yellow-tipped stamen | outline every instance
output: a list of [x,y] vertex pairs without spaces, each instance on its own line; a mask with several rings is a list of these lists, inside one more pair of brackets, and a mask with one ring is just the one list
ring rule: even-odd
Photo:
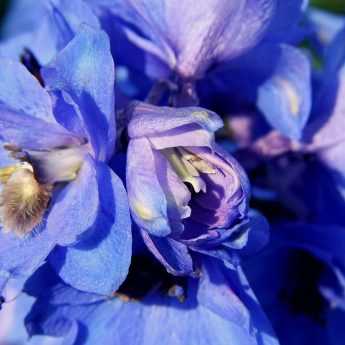
[[185,182],[190,183],[197,194],[201,191],[206,192],[206,185],[199,173],[208,174],[212,174],[216,173],[216,169],[214,169],[212,165],[196,155],[180,147],[175,148],[171,148],[165,149],[161,151],[165,156],[168,160],[174,170],[184,183]]
[[162,152],[168,160],[171,165],[173,169],[181,179],[184,182],[191,184],[195,192],[198,193],[201,191],[206,192],[206,185],[193,166],[192,166],[187,162],[183,161],[182,156],[177,149],[170,148],[162,150]]

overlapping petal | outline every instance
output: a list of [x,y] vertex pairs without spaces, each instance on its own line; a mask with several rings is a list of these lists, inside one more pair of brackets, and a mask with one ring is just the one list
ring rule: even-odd
[[47,66],[43,68],[42,73],[48,89],[54,91],[62,91],[68,93],[74,102],[78,105],[84,126],[94,150],[96,157],[102,160],[109,159],[114,150],[115,138],[114,95],[114,65],[112,57],[110,53],[109,41],[105,33],[93,29],[85,25],[76,36],[56,58],[56,59]]
[[0,73],[1,84],[0,89],[0,104],[12,110],[24,113],[28,115],[47,122],[55,122],[53,117],[51,100],[48,93],[21,63],[11,60],[5,58],[1,58],[0,61],[1,66]]
[[311,110],[311,69],[310,64],[306,56],[298,49],[285,44],[263,44],[250,53],[228,64],[226,71],[221,69],[213,76],[215,84],[211,84],[210,91],[212,93],[212,85],[216,85],[219,91],[235,100],[240,100],[255,105],[265,117],[269,124],[286,136],[295,139],[300,139],[302,134],[303,129],[309,117]]
[[[131,228],[127,197],[122,183],[119,179],[104,163],[99,163],[95,165],[98,188],[98,192],[86,190],[94,199],[98,194],[100,199],[98,204],[96,217],[93,224],[87,228],[82,241],[70,247],[65,248],[61,247],[56,249],[52,256],[50,261],[53,266],[58,270],[59,274],[64,281],[80,290],[97,293],[104,295],[109,295],[113,292],[116,291],[127,275],[131,256]],[[81,218],[90,217],[90,205],[77,205],[86,212],[80,214]],[[89,197],[87,204],[91,201]],[[85,223],[82,227],[86,228]]]
[[[7,26],[5,24],[5,41],[0,44],[0,55],[11,58],[16,60],[20,59],[24,49],[29,47],[41,64],[47,64],[53,59],[60,50],[64,48],[79,30],[82,24],[87,24],[97,29],[99,28],[99,21],[84,1],[78,0],[71,2],[67,0],[54,0],[44,1],[38,0],[36,1],[17,1],[15,5],[9,14]],[[15,20],[17,28],[13,28],[11,24]],[[18,25],[18,15],[22,19]]]
[[[45,334],[66,335],[70,332],[71,326],[66,327],[66,321],[70,322],[77,321],[79,325],[79,336],[84,344],[92,344],[96,341],[100,341],[114,345],[129,341],[133,344],[150,344],[155,343],[164,337],[165,344],[187,343],[192,344],[207,344],[211,342],[218,345],[231,343],[240,345],[247,344],[277,344],[272,331],[263,316],[255,311],[253,315],[233,292],[226,289],[230,276],[237,281],[239,291],[242,280],[241,275],[234,272],[224,272],[215,267],[215,262],[205,265],[204,269],[210,269],[199,287],[197,279],[189,279],[187,285],[187,295],[185,301],[179,301],[176,297],[164,295],[160,290],[148,295],[141,301],[124,301],[119,297],[96,301],[94,295],[80,292],[62,284],[56,286],[48,292],[41,291],[38,286],[29,293],[38,296],[38,300],[27,319],[26,323],[30,334]],[[128,320],[134,321],[136,325],[135,330],[128,324]],[[215,295],[209,304],[209,295],[212,291]],[[151,326],[157,324],[164,324],[165,328]],[[72,344],[80,344],[77,339]],[[89,332],[84,332],[86,326]],[[251,303],[256,303],[254,298]],[[167,329],[172,331],[166,333]]]
[[[185,78],[194,78],[203,74],[210,65],[215,62],[232,58],[241,54],[255,45],[262,37],[274,13],[276,2],[270,0],[250,1],[225,1],[221,0],[207,1],[201,1],[196,9],[192,1],[185,1],[181,9],[181,4],[174,1],[163,3],[159,1],[134,0],[126,3],[114,0],[111,4],[113,13],[134,25],[152,41],[150,41],[131,30],[128,34],[129,39],[152,55],[156,57]],[[191,26],[192,22],[201,24]]]

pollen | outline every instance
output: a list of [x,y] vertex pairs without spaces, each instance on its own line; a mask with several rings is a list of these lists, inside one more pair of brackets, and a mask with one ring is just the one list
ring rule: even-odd
[[[13,232],[22,237],[28,233],[29,233],[41,223],[44,214],[50,200],[52,187],[48,185],[40,185],[35,178],[32,166],[26,162],[15,166],[14,172],[8,177],[6,183],[2,180],[0,181],[4,183],[1,195],[1,201],[0,205],[1,209],[2,225],[5,232]],[[0,177],[4,172],[9,171],[9,168],[0,169]]]

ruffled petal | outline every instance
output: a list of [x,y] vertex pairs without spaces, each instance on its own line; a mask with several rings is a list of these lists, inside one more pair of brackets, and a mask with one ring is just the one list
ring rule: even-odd
[[4,142],[26,149],[41,149],[45,150],[51,148],[76,145],[81,144],[83,140],[64,129],[63,127],[56,123],[50,123],[26,114],[13,111],[1,105],[0,106],[0,139]]
[[[79,30],[82,24],[87,24],[95,28],[99,28],[99,23],[97,17],[92,12],[88,5],[83,0],[76,0],[72,2],[67,0],[38,0],[34,2],[26,1],[15,2],[9,12],[5,29],[5,40],[0,46],[0,55],[14,59],[19,60],[25,48],[29,47],[31,51],[41,64],[45,65],[51,61],[60,50],[64,48]],[[16,23],[14,28],[12,23]]]
[[167,212],[167,202],[166,197],[157,177],[154,153],[147,138],[145,138],[131,140],[128,147],[127,157],[127,172],[126,174],[129,202],[133,217],[139,227],[152,234],[158,236],[165,236],[171,233],[171,229],[169,224]]
[[[130,40],[160,60],[164,61],[171,69],[176,71],[185,78],[194,78],[203,74],[212,63],[221,60],[229,59],[239,55],[254,46],[262,37],[274,13],[275,2],[271,0],[249,1],[228,1],[224,0],[208,1],[199,1],[197,9],[192,1],[185,1],[183,6],[175,1],[164,3],[157,1],[134,0],[125,4],[120,1],[114,1],[112,11],[123,19],[138,27],[138,29],[151,39],[151,43],[132,31],[128,35]],[[199,22],[203,25],[190,26],[194,22]],[[151,12],[153,7],[155,11]]]
[[98,19],[86,3],[80,0],[76,0],[72,2],[68,0],[51,0],[46,4],[47,12],[47,20],[49,20],[50,30],[50,38],[53,37],[56,41],[56,48],[58,53],[62,49],[74,38],[75,34],[79,31],[82,24],[87,24],[96,29],[100,27]]
[[309,117],[311,110],[311,70],[309,61],[305,55],[298,49],[285,44],[263,44],[258,47],[248,54],[228,64],[225,68],[215,72],[209,91],[212,93],[212,86],[216,87],[217,91],[223,93],[232,99],[236,99],[240,101],[256,105],[261,112],[265,117],[269,124],[286,136],[293,139],[300,139],[304,127]]
[[86,156],[77,178],[62,189],[52,200],[52,207],[48,215],[47,222],[47,227],[46,231],[52,234],[56,239],[57,244],[63,246],[72,244],[79,240],[84,232],[92,227],[96,221],[99,209],[100,199],[95,162],[90,156]]
[[55,246],[55,239],[47,231],[43,231],[36,234],[31,234],[29,237],[22,239],[11,233],[5,235],[1,230],[0,235],[0,294],[8,279],[26,277],[33,273],[46,259],[46,258]]
[[128,129],[129,136],[133,138],[145,136],[153,136],[162,134],[168,131],[173,130],[179,127],[191,125],[197,125],[201,128],[211,133],[223,127],[223,123],[219,116],[213,112],[199,107],[174,108],[166,107],[160,107],[144,103],[138,102],[134,103],[129,111],[129,116],[131,119]]
[[84,25],[79,33],[74,38],[57,56],[54,61],[42,69],[42,74],[48,89],[54,91],[62,91],[68,94],[79,108],[84,126],[94,150],[95,154],[98,159],[104,160],[110,157],[114,150],[116,129],[115,128],[114,103],[114,63],[110,51],[109,40],[104,32],[92,29]]
[[151,236],[142,230],[142,235],[145,243],[148,248],[158,260],[162,263],[169,273],[176,275],[190,275],[194,271],[192,258],[189,253],[187,246],[169,237],[165,238],[162,238]]
[[[311,86],[310,65],[308,59],[297,49],[283,44],[279,48],[279,59],[271,76],[261,84],[258,90],[258,95],[257,102],[259,110],[263,113],[268,122],[275,128],[288,137],[295,139],[301,139],[302,131],[309,117],[311,109]],[[275,54],[272,50],[270,54]]]
[[98,186],[100,199],[99,212],[92,228],[88,230],[89,236],[84,236],[84,238],[75,245],[67,248],[59,248],[54,252],[50,261],[54,267],[58,269],[59,274],[62,279],[70,285],[80,290],[106,295],[110,295],[112,292],[116,291],[127,275],[131,256],[131,224],[126,193],[122,183],[118,177],[106,166],[102,163],[98,163],[96,166]]
[[37,79],[29,73],[29,72],[21,63],[2,58],[0,60],[1,67],[0,72],[1,85],[0,86],[0,105],[15,111],[21,112],[41,120],[48,122],[55,122],[53,114],[51,101],[49,95],[43,87],[39,83]]

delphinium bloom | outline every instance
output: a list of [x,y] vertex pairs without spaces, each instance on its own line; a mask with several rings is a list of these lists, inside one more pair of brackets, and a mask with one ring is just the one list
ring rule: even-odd
[[199,345],[211,343],[215,345],[236,344],[276,344],[272,331],[249,288],[242,288],[247,282],[240,271],[225,268],[214,259],[204,260],[200,269],[201,275],[197,278],[172,276],[150,255],[142,250],[135,254],[128,277],[118,291],[111,296],[105,296],[83,293],[70,287],[62,282],[46,264],[26,283],[25,292],[38,298],[25,322],[29,335],[48,335],[63,338],[69,344],[89,344],[102,343],[113,345],[128,343],[134,345],[163,343],[168,345],[179,344]]
[[[265,253],[248,262],[247,271],[250,281],[262,304],[267,311],[282,344],[338,344],[342,337],[345,314],[342,305],[345,262],[344,251],[345,239],[344,204],[344,166],[343,162],[345,113],[343,92],[345,83],[344,74],[345,59],[344,42],[345,29],[337,34],[331,45],[325,48],[326,61],[314,87],[314,108],[301,141],[295,142],[271,133],[258,140],[250,147],[252,168],[249,172],[254,186],[266,187],[266,193],[254,193],[254,202],[269,218],[272,223],[276,223],[272,230],[272,240]],[[303,338],[295,332],[303,328]],[[237,155],[241,162],[242,153]],[[270,213],[273,207],[275,212]]]
[[1,196],[0,286],[2,290],[8,279],[29,275],[48,259],[66,282],[82,290],[107,293],[117,288],[126,276],[131,256],[131,237],[129,212],[127,198],[123,184],[106,163],[114,152],[116,131],[114,111],[114,64],[110,51],[108,39],[104,32],[84,26],[51,63],[39,69],[42,85],[21,63],[1,58],[0,117],[0,128],[2,166],[0,170]]
[[248,232],[253,221],[256,227],[253,231],[253,237],[257,231],[264,233],[267,229],[266,222],[256,213],[252,220],[248,214],[249,185],[246,175],[236,160],[218,147],[214,141],[214,132],[222,126],[222,122],[216,113],[197,107],[173,108],[156,106],[145,103],[134,103],[127,111],[130,120],[128,130],[130,139],[127,156],[127,172],[126,176],[130,207],[135,221],[140,228],[146,244],[158,259],[174,274],[191,274],[196,268],[193,264],[192,252],[206,253],[231,263],[234,251],[242,249],[246,245]]
[[[174,106],[193,105],[223,91],[234,100],[242,100],[253,103],[265,117],[270,124],[289,137],[299,138],[310,113],[310,71],[308,59],[302,52],[289,43],[302,37],[293,37],[306,4],[302,0],[283,1],[225,1],[221,0],[201,1],[197,7],[193,1],[185,1],[182,7],[179,1],[162,2],[158,1],[134,0],[130,2],[93,0],[88,2],[97,5],[103,27],[115,41],[125,33],[132,44],[129,48],[133,52],[127,62],[130,68],[137,70],[145,68],[146,74],[158,81],[169,79],[171,86],[173,90],[171,100]],[[113,51],[121,58],[124,50],[119,50],[114,43]],[[200,89],[206,88],[206,92],[199,94]],[[125,56],[121,59],[126,61]]]
[[[299,50],[285,43],[292,41],[286,30],[293,31],[302,9],[302,1],[225,1],[221,0],[193,2],[130,0],[132,1],[89,0],[101,14],[110,14],[107,20],[119,20],[130,41],[140,47],[146,56],[146,65],[142,65],[125,45],[111,46],[113,57],[121,50],[137,63],[137,67],[158,80],[170,79],[158,86],[169,85],[169,108],[149,104],[153,97],[147,97],[147,103],[134,103],[119,115],[128,115],[127,186],[132,215],[147,246],[155,258],[144,250],[134,254],[131,270],[123,285],[118,289],[127,272],[130,249],[129,220],[125,194],[120,183],[105,166],[100,174],[98,165],[112,157],[116,129],[110,119],[114,119],[113,104],[104,99],[104,90],[112,90],[114,76],[106,61],[94,59],[93,53],[103,45],[95,39],[86,47],[92,57],[84,57],[80,46],[57,66],[55,62],[41,69],[30,54],[22,56],[23,62],[48,90],[54,105],[54,117],[59,125],[49,123],[49,145],[31,147],[36,132],[30,133],[30,143],[11,142],[5,147],[22,165],[14,167],[22,174],[12,176],[21,179],[29,177],[35,182],[36,196],[43,192],[45,204],[32,224],[42,224],[42,228],[30,232],[27,243],[39,243],[46,250],[35,250],[41,254],[33,260],[26,260],[33,250],[30,245],[24,260],[29,266],[17,265],[15,274],[30,274],[40,264],[54,245],[59,244],[46,263],[26,285],[25,290],[38,299],[27,320],[29,334],[47,334],[64,337],[65,344],[93,344],[101,342],[112,344],[149,344],[163,342],[169,344],[276,344],[273,334],[241,270],[241,259],[267,242],[267,222],[257,213],[249,210],[249,184],[246,174],[238,162],[215,143],[214,134],[223,124],[217,114],[201,107],[185,107],[191,104],[204,103],[204,94],[194,86],[200,78],[217,92],[224,84],[228,92],[234,89],[261,112],[272,126],[288,137],[299,138],[310,111],[309,62]],[[53,52],[63,56],[75,41],[73,37],[83,21],[97,28],[99,22],[82,1],[55,0],[48,2],[49,17],[45,17],[37,32],[52,44],[52,50],[40,45],[38,50],[31,39],[34,54],[39,61]],[[80,205],[75,206],[73,214],[67,213],[65,205],[66,190],[79,180],[84,169],[92,165],[93,160],[97,161],[96,175],[98,188],[95,192],[87,178],[82,196],[76,198],[86,207],[79,215]],[[47,160],[53,176],[60,171],[60,160],[56,162],[56,153],[69,153],[62,179],[45,179],[48,172],[40,166]],[[11,183],[13,163],[9,169],[3,170],[3,184]],[[60,143],[61,134],[77,142]],[[104,175],[112,175],[116,186],[103,183],[110,180]],[[6,106],[6,113],[16,114],[17,109]],[[82,87],[91,80],[95,81],[87,90]],[[27,133],[13,127],[15,133]],[[37,242],[46,236],[48,241]]]
[[241,54],[256,44],[262,37],[274,14],[276,2],[268,0],[251,2],[243,1],[239,2],[218,0],[208,1],[201,1],[196,8],[194,1],[185,1],[183,5],[175,1],[167,2],[139,0],[135,0],[124,3],[120,1],[89,1],[93,3],[107,5],[110,11],[135,27],[139,32],[127,28],[129,39],[145,51],[147,55],[147,73],[159,77],[168,77],[173,71],[185,80],[192,80],[202,76],[209,67],[216,62],[230,59]]
[[[273,134],[270,130],[263,131],[264,134],[257,139],[253,136],[254,142],[245,144],[253,153],[250,163],[253,177],[259,171],[271,174],[265,180],[261,179],[261,185],[273,189],[280,200],[299,220],[319,223],[344,225],[343,204],[344,169],[342,155],[344,144],[344,136],[343,132],[344,122],[344,102],[342,97],[344,86],[344,69],[345,55],[343,50],[344,28],[335,38],[333,43],[325,49],[326,55],[323,73],[318,72],[317,81],[314,85],[314,106],[310,118],[300,141],[294,141],[288,140],[277,133]],[[252,127],[262,127],[262,123],[256,121],[258,125],[255,125],[255,117],[251,117]],[[296,198],[291,199],[294,193]],[[295,203],[288,202],[294,199]],[[256,181],[252,179],[255,185]]]

